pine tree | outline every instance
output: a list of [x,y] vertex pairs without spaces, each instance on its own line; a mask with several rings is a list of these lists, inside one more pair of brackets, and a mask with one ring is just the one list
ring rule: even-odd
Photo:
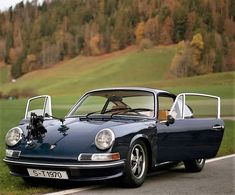
[[13,64],[11,70],[11,76],[16,79],[17,78],[21,76],[22,74],[22,64],[23,64],[25,59],[27,55],[26,49],[19,57],[17,61],[15,61],[17,62]]
[[173,35],[173,41],[176,43],[182,40],[184,40],[185,36],[186,29],[187,15],[185,11],[186,10],[180,9],[178,9],[173,15],[174,26]]
[[231,20],[235,21],[235,1],[234,0],[230,0],[229,3],[230,7],[229,5],[229,15]]

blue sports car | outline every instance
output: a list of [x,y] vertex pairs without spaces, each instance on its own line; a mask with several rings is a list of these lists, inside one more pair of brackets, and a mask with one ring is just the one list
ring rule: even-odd
[[53,179],[83,181],[120,178],[126,186],[135,187],[142,185],[148,173],[163,164],[183,162],[187,171],[198,172],[202,170],[205,163],[205,159],[215,157],[220,146],[224,130],[224,122],[220,118],[220,98],[216,96],[194,93],[182,93],[177,96],[166,91],[147,88],[123,88],[109,88],[90,91],[80,98],[64,118],[57,118],[52,115],[51,102],[51,97],[46,95],[38,96],[28,100],[24,117],[17,127],[10,129],[6,135],[6,156],[4,160],[8,166],[12,175],[19,176],[26,181],[33,179]]

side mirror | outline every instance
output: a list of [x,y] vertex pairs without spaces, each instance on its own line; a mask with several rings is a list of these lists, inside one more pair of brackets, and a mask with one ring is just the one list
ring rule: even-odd
[[175,121],[175,119],[171,116],[173,115],[168,115],[167,118],[167,122],[166,123],[169,127],[169,125],[174,123]]

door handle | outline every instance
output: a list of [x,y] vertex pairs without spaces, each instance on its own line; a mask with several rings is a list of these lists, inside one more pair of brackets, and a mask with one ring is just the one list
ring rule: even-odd
[[215,130],[219,131],[220,130],[224,129],[224,126],[220,125],[214,125],[212,128]]

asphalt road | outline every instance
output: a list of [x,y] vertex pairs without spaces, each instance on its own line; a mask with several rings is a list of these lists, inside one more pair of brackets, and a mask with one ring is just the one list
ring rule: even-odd
[[110,195],[115,194],[129,195],[148,194],[157,195],[155,194],[164,195],[174,195],[190,194],[205,195],[216,194],[220,195],[225,194],[235,194],[235,155],[228,158],[215,160],[209,160],[206,164],[202,172],[198,173],[186,173],[183,166],[176,167],[171,169],[163,170],[159,172],[155,172],[148,175],[145,182],[141,187],[132,189],[124,188],[118,184],[110,182],[100,183],[96,186],[97,183],[91,183],[90,185],[84,186],[75,190],[58,192],[53,194],[62,195],[67,194],[74,195],[95,194]]

